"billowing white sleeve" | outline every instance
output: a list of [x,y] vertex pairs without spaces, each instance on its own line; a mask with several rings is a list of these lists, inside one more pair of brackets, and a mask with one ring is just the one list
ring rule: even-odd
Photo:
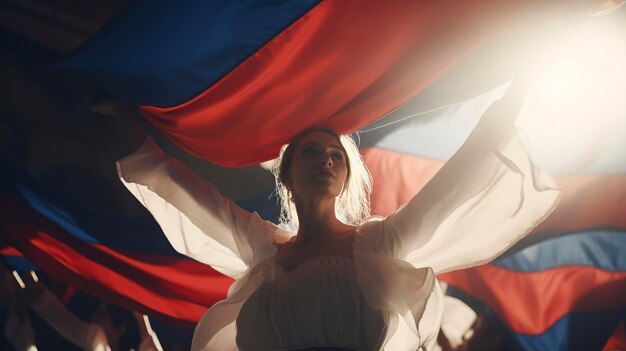
[[373,227],[367,230],[366,246],[375,251],[408,261],[416,267],[432,267],[435,274],[486,263],[501,254],[547,217],[560,198],[560,191],[554,181],[545,173],[534,165],[523,139],[513,127],[497,134],[482,120],[463,145],[432,179],[403,207],[380,222],[372,223]]
[[251,213],[240,208],[233,202],[221,196],[211,184],[162,151],[152,139],[146,139],[137,152],[117,162],[118,175],[128,189],[151,213],[159,224],[175,250],[198,261],[208,264],[223,274],[235,278],[240,277],[248,268],[274,252],[275,248],[273,244],[274,237],[281,231],[269,221],[262,220],[256,213]]

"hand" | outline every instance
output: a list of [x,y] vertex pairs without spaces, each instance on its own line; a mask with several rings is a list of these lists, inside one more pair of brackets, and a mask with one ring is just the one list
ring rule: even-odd
[[477,140],[483,140],[487,145],[501,140],[506,140],[509,135],[515,132],[515,122],[526,99],[526,96],[532,82],[532,77],[529,73],[525,73],[515,78],[511,83],[503,97],[492,104],[483,115],[473,132]]

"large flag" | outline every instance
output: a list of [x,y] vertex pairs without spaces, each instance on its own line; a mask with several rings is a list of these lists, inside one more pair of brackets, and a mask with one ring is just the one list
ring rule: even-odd
[[[275,2],[163,2],[131,1],[129,8],[57,68],[77,71],[115,96],[136,105],[157,131],[187,152],[224,165],[245,165],[274,157],[280,145],[306,126],[321,124],[345,133],[354,131],[383,116],[387,117],[361,130],[362,151],[374,177],[373,210],[379,214],[389,214],[418,191],[459,146],[484,109],[506,89],[502,86],[527,58],[527,39],[537,34],[554,35],[539,24],[565,18],[578,20],[589,7],[564,1],[548,5],[543,1],[480,1],[476,2],[346,1]],[[1,195],[3,203],[2,228],[16,249],[56,277],[97,295],[143,312],[152,312],[190,326],[207,307],[224,296],[230,281],[208,268],[174,253],[153,222],[139,224],[105,218],[84,208],[7,165]],[[620,236],[625,224],[624,131],[623,116],[601,132],[588,128],[571,139],[580,142],[579,146],[552,145],[536,135],[548,135],[556,129],[521,117],[521,126],[540,125],[527,133],[537,161],[555,175],[565,191],[565,199],[540,229],[536,238],[611,225]],[[249,210],[259,206],[256,198],[244,203]]]
[[91,294],[134,310],[153,315],[191,329],[207,308],[224,296],[233,279],[222,276],[210,267],[180,255],[173,249],[154,220],[148,216],[132,220],[117,218],[101,214],[81,204],[47,184],[35,175],[16,168],[7,161],[2,160],[2,171],[0,175],[0,227],[2,231],[2,254],[6,257],[19,257],[23,255],[51,276]]
[[[504,322],[521,348],[525,350],[600,350],[614,331],[613,341],[624,339],[623,321],[626,317],[626,272],[624,262],[626,243],[626,129],[626,106],[622,101],[626,88],[626,69],[605,62],[608,56],[617,57],[616,63],[626,59],[626,46],[622,39],[623,28],[616,32],[605,31],[612,26],[605,23],[586,28],[574,45],[588,45],[586,54],[573,49],[564,51],[577,56],[564,57],[564,62],[577,68],[566,70],[565,78],[552,71],[555,86],[564,78],[570,89],[568,97],[547,93],[544,76],[535,84],[518,119],[518,125],[526,134],[536,162],[554,176],[563,191],[563,198],[553,213],[522,242],[503,258],[485,266],[445,274],[439,278],[489,306]],[[374,178],[372,206],[376,214],[387,215],[411,198],[438,170],[463,142],[478,118],[489,105],[503,93],[503,86],[469,100],[421,113],[409,104],[361,132],[360,137],[366,162]],[[626,10],[607,23],[623,22]],[[593,42],[603,43],[594,47]]]
[[440,278],[460,289],[486,304],[496,313],[509,329],[522,350],[601,350],[613,332],[626,317],[626,257],[623,253],[626,246],[626,232],[614,230],[591,230],[552,238],[533,245],[486,265],[467,270],[448,273]]
[[[588,12],[597,5],[597,1],[582,2],[529,0],[501,1],[494,0],[464,1],[445,0],[422,2],[409,0],[391,1],[344,0],[340,1],[184,1],[132,1],[125,11],[57,67],[78,72],[117,97],[139,107],[145,118],[173,143],[191,154],[221,165],[240,166],[261,162],[275,157],[280,147],[300,130],[313,125],[328,126],[343,134],[352,132],[393,111],[462,63],[472,59],[471,85],[458,80],[453,88],[430,103],[435,105],[453,101],[467,92],[507,80],[532,58],[534,46],[551,46],[562,32],[588,19]],[[494,59],[503,63],[493,66]]]

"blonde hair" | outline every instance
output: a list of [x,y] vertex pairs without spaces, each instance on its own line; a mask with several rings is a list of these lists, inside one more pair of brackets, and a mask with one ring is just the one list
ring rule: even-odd
[[285,183],[289,176],[294,151],[303,137],[312,132],[324,132],[333,135],[344,149],[347,159],[347,179],[342,192],[337,198],[335,204],[335,214],[341,222],[351,225],[357,225],[370,215],[370,197],[372,186],[371,176],[365,165],[354,140],[349,136],[339,135],[331,129],[313,127],[306,129],[295,136],[290,143],[283,146],[272,171],[275,177],[276,185],[276,191],[281,207],[281,213],[279,219],[280,224],[284,229],[297,230],[299,223],[296,208],[290,192]]

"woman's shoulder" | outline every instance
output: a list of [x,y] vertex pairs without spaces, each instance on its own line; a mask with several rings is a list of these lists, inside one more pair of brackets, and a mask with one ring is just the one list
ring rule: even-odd
[[279,248],[293,241],[296,237],[295,232],[290,231],[283,229],[280,227],[276,225],[274,225],[273,238],[273,245]]
[[377,215],[372,215],[365,218],[355,227],[356,234],[357,238],[366,228],[376,226],[381,224],[385,219],[385,217]]
[[367,224],[370,223],[376,222],[380,222],[384,220],[385,218],[385,217],[378,215],[370,215],[362,220],[357,227],[357,228]]

